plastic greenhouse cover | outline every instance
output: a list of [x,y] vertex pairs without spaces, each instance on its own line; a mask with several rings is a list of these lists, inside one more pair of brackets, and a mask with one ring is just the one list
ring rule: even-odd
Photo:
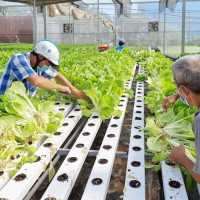
[[[36,6],[41,6],[53,4],[63,3],[70,2],[74,2],[78,0],[35,0],[36,4]],[[5,1],[11,2],[15,2],[29,4],[33,5],[34,3],[34,1],[32,0],[15,0],[17,1],[11,0],[7,0]]]

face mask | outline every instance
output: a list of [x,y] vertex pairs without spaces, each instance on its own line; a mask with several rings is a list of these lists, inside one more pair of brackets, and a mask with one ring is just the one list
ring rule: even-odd
[[44,66],[40,68],[41,67],[37,67],[37,71],[41,72],[45,71],[50,67],[45,65]]
[[187,105],[190,106],[190,105],[187,101],[186,99],[183,99],[180,93],[180,89],[178,89],[178,91],[180,98],[179,97],[180,101],[181,101]]
[[[190,104],[187,102],[187,100],[184,99],[180,96],[179,100],[180,99],[180,101],[181,101],[187,105],[190,106]],[[179,94],[180,95],[180,94]]]

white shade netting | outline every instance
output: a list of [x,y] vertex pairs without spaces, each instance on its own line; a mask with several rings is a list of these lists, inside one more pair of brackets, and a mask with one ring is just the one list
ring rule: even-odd
[[180,0],[160,0],[159,5],[159,12],[162,13],[165,9],[166,8],[167,8],[173,12],[175,11],[176,6],[179,1]]
[[77,8],[76,8],[73,6],[72,5],[63,3],[64,4],[57,4],[49,5],[49,16],[51,17],[55,17],[56,15],[56,8],[57,8],[60,14],[66,16],[70,14],[71,12],[72,14],[72,15],[75,20],[79,20],[85,18],[85,19],[89,19],[91,24],[92,22],[92,16],[86,12]]

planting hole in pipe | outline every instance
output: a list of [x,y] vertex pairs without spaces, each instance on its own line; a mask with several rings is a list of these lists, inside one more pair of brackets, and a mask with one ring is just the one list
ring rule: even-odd
[[66,123],[63,123],[63,126],[68,126],[70,124]]
[[67,159],[68,161],[68,162],[72,163],[77,161],[77,158],[75,157],[71,157]]
[[133,167],[137,167],[141,166],[141,163],[138,161],[135,161],[131,162],[131,164]]
[[113,147],[109,145],[104,145],[103,148],[107,150],[111,149]]
[[136,113],[143,113],[140,111],[136,111]]
[[95,119],[100,118],[98,116],[94,116],[91,118]]
[[142,185],[141,184],[140,182],[136,180],[133,180],[129,182],[130,187],[134,188],[138,188]]
[[136,126],[133,128],[137,129],[141,129],[141,126]]
[[113,134],[108,134],[107,137],[112,138],[116,136]]
[[91,134],[89,132],[85,132],[81,134],[84,136],[87,136]]
[[108,161],[107,159],[99,159],[99,161],[97,161],[101,164],[105,164],[109,162]]
[[134,151],[141,151],[141,148],[136,146],[132,148]]
[[21,181],[25,179],[26,177],[26,175],[22,173],[22,174],[17,175],[14,179],[16,181]]
[[52,143],[46,143],[42,146],[47,147],[51,147],[52,145]]
[[68,175],[65,173],[62,174],[57,177],[58,182],[59,181],[62,182],[66,180],[68,180]]
[[77,148],[81,148],[84,147],[84,144],[80,143],[76,145]]
[[55,132],[54,135],[61,135],[61,132]]
[[180,188],[181,186],[180,182],[174,180],[170,180],[172,181],[169,181],[169,186],[176,189]]
[[88,126],[95,126],[95,124],[93,123],[89,123]]
[[111,127],[115,128],[115,127],[119,126],[116,124],[112,124]]
[[102,184],[103,180],[102,182],[102,179],[98,178],[94,178],[92,181],[93,186],[94,185],[98,185]]
[[134,135],[133,138],[137,139],[141,139],[141,136],[139,135]]
[[41,158],[39,155],[36,160],[33,162],[38,162],[42,159]]

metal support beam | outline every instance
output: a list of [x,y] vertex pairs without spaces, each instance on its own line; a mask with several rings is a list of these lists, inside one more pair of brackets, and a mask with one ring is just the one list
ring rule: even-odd
[[70,50],[72,47],[72,41],[71,34],[72,36],[71,31],[72,31],[71,26],[71,15],[70,17],[71,13],[69,11],[69,28],[70,26],[69,31],[70,45]]
[[[67,156],[70,150],[71,149],[61,148],[57,151],[56,155],[57,154]],[[118,158],[128,158],[128,152],[125,152],[117,151],[115,157]],[[98,153],[100,151],[96,150],[89,150],[88,155],[90,157],[95,157]],[[145,153],[145,158],[148,159],[152,159],[154,156],[154,154],[150,153]]]
[[115,47],[117,44],[117,34],[116,23],[117,19],[116,14],[117,16],[116,9],[116,3],[115,6],[115,29],[114,36],[115,37],[114,40]]
[[[159,29],[157,32],[157,35],[156,46],[159,46],[160,44],[160,33],[159,35],[160,31]],[[158,6],[158,11],[157,9],[158,14],[157,19],[158,23],[158,27],[160,27],[160,16],[159,7],[159,3]]]
[[185,0],[182,0],[182,40],[181,49],[181,53],[184,53],[185,51],[185,14],[186,4]]
[[[165,53],[165,41],[166,37],[165,39],[166,35],[165,33],[166,31],[166,8],[165,6],[164,12],[164,22],[163,35],[163,53]],[[166,5],[166,0],[165,1],[165,5]]]
[[43,9],[44,25],[44,38],[47,39],[48,39],[48,29],[47,16],[47,6],[44,6]]
[[73,22],[72,26],[74,27],[72,27],[73,33],[73,43],[72,43],[74,46],[74,35],[75,37],[74,32],[75,31],[74,24],[74,19],[73,17]]
[[36,0],[34,0],[33,9],[34,24],[34,39],[33,40],[35,44],[36,44],[38,40],[37,35],[37,13]]
[[97,42],[99,46],[100,40],[99,27],[99,0],[98,1],[98,8],[97,13],[98,17],[97,22]]
[[[57,151],[57,154],[62,155],[68,155],[68,154],[70,150],[71,149],[67,149],[61,148]],[[128,152],[117,152],[115,156],[117,158],[127,158],[128,156]],[[99,151],[97,150],[89,150],[88,155],[90,157],[96,157],[96,155],[97,155]]]
[[[160,0],[150,0],[152,1],[148,0],[150,1],[146,0],[142,1],[143,0],[134,1],[132,0],[131,3],[134,4],[139,4],[143,3],[141,4],[146,3],[144,4],[149,3],[147,4],[154,3],[159,3]],[[197,2],[200,0],[185,0],[187,2]],[[113,3],[107,3],[103,2],[105,3],[101,3],[101,5],[113,5]],[[87,3],[87,5],[95,5],[98,3]],[[183,0],[178,1],[180,2],[185,1]]]

